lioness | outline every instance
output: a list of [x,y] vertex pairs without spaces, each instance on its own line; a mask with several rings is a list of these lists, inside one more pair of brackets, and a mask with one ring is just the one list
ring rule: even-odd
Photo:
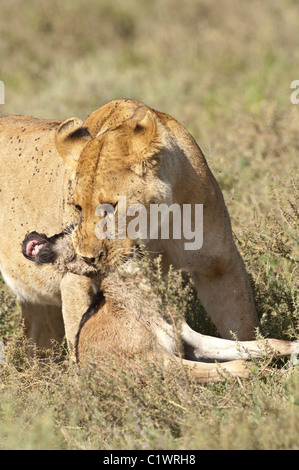
[[[50,238],[32,231],[24,240],[22,250],[24,255],[38,265],[50,263],[63,275],[70,271],[79,275],[90,275],[94,278],[95,296],[90,306],[82,317],[76,337],[75,351],[78,362],[94,361],[98,364],[103,358],[112,357],[122,367],[131,367],[142,373],[140,359],[145,356],[147,360],[156,361],[162,359],[167,368],[169,362],[183,365],[198,382],[216,382],[224,380],[228,371],[231,375],[248,376],[249,370],[244,361],[249,359],[271,355],[279,357],[299,352],[299,344],[269,338],[262,343],[255,341],[245,341],[237,343],[231,340],[221,339],[200,334],[190,328],[182,316],[177,312],[168,312],[169,307],[164,307],[160,297],[151,289],[147,279],[143,277],[139,284],[134,281],[143,274],[137,259],[129,259],[123,264],[121,276],[118,272],[112,271],[105,278],[93,267],[76,254],[70,236],[66,234],[60,234]],[[38,249],[29,254],[32,240],[38,241]]]
[[[252,339],[258,322],[252,295],[244,265],[233,241],[229,216],[220,190],[199,147],[189,133],[174,119],[133,100],[115,100],[96,110],[83,122],[76,117],[63,121],[45,121],[27,117],[11,116],[0,118],[0,227],[2,236],[0,247],[0,268],[5,281],[17,295],[25,321],[27,332],[32,341],[42,347],[49,347],[51,338],[61,341],[65,331],[68,342],[73,343],[80,319],[92,299],[92,286],[90,278],[69,273],[64,277],[49,264],[40,269],[25,260],[18,248],[31,226],[39,232],[48,234],[61,233],[67,226],[72,227],[72,238],[76,252],[96,265],[107,266],[117,263],[128,254],[136,241],[130,239],[100,240],[95,233],[95,228],[100,219],[96,210],[99,204],[106,203],[115,205],[119,195],[127,197],[127,205],[140,203],[147,207],[153,203],[176,203],[181,207],[185,204],[203,204],[203,247],[195,251],[184,251],[185,239],[149,240],[147,247],[149,251],[163,253],[163,263],[167,272],[169,265],[187,270],[192,274],[200,299],[223,337],[228,338],[231,331],[236,332],[240,340]],[[30,250],[37,248],[33,241]]]

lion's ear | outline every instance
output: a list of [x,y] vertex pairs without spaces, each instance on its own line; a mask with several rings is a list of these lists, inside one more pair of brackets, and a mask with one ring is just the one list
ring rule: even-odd
[[146,111],[142,117],[136,121],[133,133],[130,151],[132,160],[131,169],[140,176],[143,176],[148,170],[158,170],[161,163],[161,155],[160,151],[162,146],[159,132],[157,126],[157,124],[152,112]]
[[60,155],[64,160],[67,166],[71,168],[71,169],[75,169],[80,156],[82,151],[85,146],[92,138],[82,120],[75,118],[71,118],[61,123],[56,132],[55,139],[55,143],[58,151]]

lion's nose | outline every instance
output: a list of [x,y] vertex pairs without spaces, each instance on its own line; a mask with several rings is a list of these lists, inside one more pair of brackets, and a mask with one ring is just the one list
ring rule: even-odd
[[104,256],[104,251],[101,251],[98,256],[94,257],[90,257],[82,256],[82,258],[85,262],[89,264],[93,264],[96,265],[100,263]]

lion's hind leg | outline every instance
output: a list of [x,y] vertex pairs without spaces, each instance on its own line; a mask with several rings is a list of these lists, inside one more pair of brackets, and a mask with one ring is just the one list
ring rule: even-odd
[[20,302],[25,328],[25,333],[29,341],[30,348],[28,353],[31,357],[35,348],[39,350],[52,348],[53,344],[53,341],[61,345],[65,334],[61,307],[50,305],[43,305],[24,302]]

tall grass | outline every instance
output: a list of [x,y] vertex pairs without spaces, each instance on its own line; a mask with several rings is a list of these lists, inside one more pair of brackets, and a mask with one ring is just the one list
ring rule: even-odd
[[[290,83],[298,77],[298,27],[297,2],[293,0],[212,2],[208,0],[151,0],[118,0],[36,1],[12,0],[1,4],[0,80],[5,84],[5,105],[1,105],[1,114],[24,114],[44,118],[86,117],[91,111],[112,99],[122,97],[139,99],[152,107],[173,115],[188,128],[200,144],[223,191],[232,219],[234,235],[250,274],[263,335],[295,340],[299,333],[298,290],[298,107],[290,103]],[[23,336],[19,309],[14,297],[1,281],[0,288],[0,339],[5,343],[6,363],[0,365],[0,449],[299,449],[299,369],[288,360],[273,364],[265,362],[253,364],[249,380],[229,379],[222,385],[197,386],[181,370],[162,378],[159,366],[144,364],[146,380],[141,381],[131,370],[118,370],[110,357],[98,368],[91,366],[79,370],[66,355],[63,362],[57,363],[51,351],[47,363],[35,359],[30,364],[26,357],[26,341]],[[200,332],[217,334],[192,290],[185,309],[188,320]],[[168,286],[171,296],[175,295],[175,283]]]

